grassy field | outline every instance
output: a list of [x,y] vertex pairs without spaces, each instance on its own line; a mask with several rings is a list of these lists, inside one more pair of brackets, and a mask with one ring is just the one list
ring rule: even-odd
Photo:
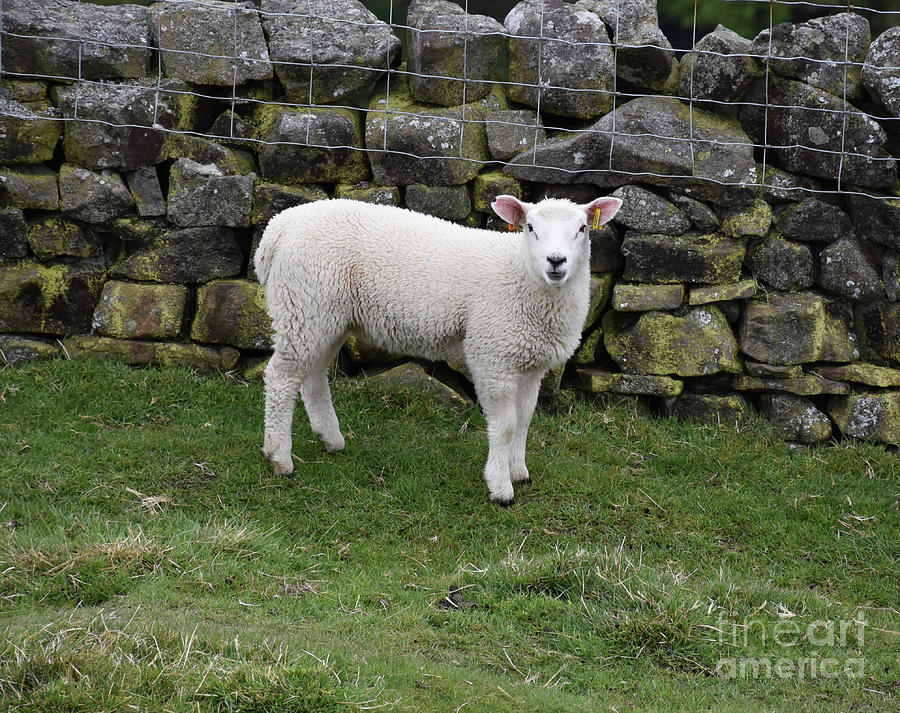
[[114,364],[59,361],[0,371],[0,709],[15,711],[488,711],[883,711],[900,709],[900,564],[900,468],[897,454],[875,445],[841,442],[794,453],[757,420],[738,430],[648,418],[627,407],[579,403],[566,413],[536,415],[529,447],[533,484],[517,488],[517,505],[506,510],[489,504],[480,473],[486,451],[483,419],[475,409],[462,414],[414,392],[378,389],[362,380],[339,380],[334,395],[348,441],[347,453],[326,457],[298,409],[295,437],[296,479],[275,478],[261,455],[262,384],[174,369],[133,369]]

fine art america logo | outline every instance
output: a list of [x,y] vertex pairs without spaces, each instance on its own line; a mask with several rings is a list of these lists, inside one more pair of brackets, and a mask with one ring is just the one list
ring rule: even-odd
[[[864,614],[859,612],[852,620],[816,620],[807,624],[791,619],[782,619],[767,627],[765,622],[753,619],[740,623],[720,619],[717,626],[719,643],[730,648],[765,650],[766,656],[737,656],[718,659],[716,673],[723,678],[758,679],[770,678],[808,680],[826,678],[860,678],[864,676],[865,660],[860,654],[864,645],[866,622]],[[774,649],[777,655],[769,655]]]

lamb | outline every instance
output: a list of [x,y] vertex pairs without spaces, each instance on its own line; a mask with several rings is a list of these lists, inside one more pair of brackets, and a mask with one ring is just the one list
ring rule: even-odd
[[342,199],[320,201],[289,208],[275,216],[266,227],[255,256],[256,273],[266,289],[267,308],[272,319],[274,351],[265,372],[265,429],[263,451],[277,474],[292,474],[292,422],[297,393],[302,397],[312,430],[330,453],[343,450],[345,443],[332,401],[327,375],[328,366],[350,333],[389,352],[466,365],[487,423],[488,455],[483,474],[493,502],[507,507],[515,501],[513,483],[529,481],[525,459],[526,439],[543,374],[567,360],[578,346],[589,305],[589,222],[596,226],[611,219],[622,205],[618,198],[602,197],[580,206],[566,199],[546,199],[534,204],[503,194],[492,203],[493,211],[521,232],[502,233],[470,228],[409,210]]

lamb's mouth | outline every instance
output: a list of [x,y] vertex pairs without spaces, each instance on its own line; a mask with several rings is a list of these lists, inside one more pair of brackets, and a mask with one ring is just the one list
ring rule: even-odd
[[560,284],[566,279],[567,275],[567,271],[547,270],[545,273],[545,277],[547,281],[551,284]]

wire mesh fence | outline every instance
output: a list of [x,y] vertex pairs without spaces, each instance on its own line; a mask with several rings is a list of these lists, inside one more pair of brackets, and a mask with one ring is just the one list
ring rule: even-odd
[[[900,65],[899,10],[806,1],[776,3],[819,11],[832,21],[788,32],[775,23],[771,0],[726,0],[731,5],[759,3],[769,6],[770,23],[753,39],[728,36],[724,43],[697,36],[695,1],[693,48],[680,57],[649,17],[635,31],[634,2],[582,0],[574,5],[528,1],[514,8],[503,23],[469,13],[467,1],[455,13],[424,8],[397,22],[392,2],[383,22],[356,3],[330,0],[262,0],[260,5],[203,0],[164,0],[149,8],[147,33],[118,5],[99,16],[95,6],[76,1],[48,13],[38,0],[5,0],[0,8],[0,64],[4,80],[40,80],[69,89],[69,100],[40,115],[45,120],[189,135],[256,146],[301,147],[406,156],[417,161],[455,161],[507,170],[525,179],[548,172],[560,182],[611,185],[646,179],[703,181],[724,186],[760,187],[768,185],[772,165],[814,176],[817,182],[799,181],[789,188],[809,194],[858,194],[885,199],[897,190],[897,156],[900,149]],[[267,105],[306,113],[305,130],[286,139],[239,131],[240,119]],[[698,156],[728,144],[749,152],[759,167],[755,177],[713,175],[698,168]],[[316,131],[315,111],[351,107],[365,111],[366,129],[360,140],[337,141]],[[525,136],[514,156],[479,155],[467,150],[466,132],[472,127],[501,127]],[[686,112],[684,121],[642,128],[624,119],[631,102],[649,97],[676,103]],[[224,123],[186,126],[160,120],[183,97],[211,102],[231,111]],[[663,168],[619,160],[619,150],[627,143],[647,142],[688,158]],[[113,114],[85,107],[89,91],[115,93],[123,82],[144,110]],[[391,134],[426,126],[423,122],[441,122],[446,143],[433,153]],[[702,84],[701,73],[727,72],[742,62],[745,85],[717,93]],[[410,86],[438,83],[454,101],[448,106],[409,99]],[[710,113],[729,118],[743,130],[724,136],[702,130]],[[867,15],[894,23],[875,53],[868,33]],[[633,71],[662,64],[661,80],[642,82]],[[13,117],[23,109],[4,103],[0,114]],[[506,106],[527,108],[531,113],[497,113]],[[126,20],[124,30],[109,31],[109,24]],[[577,142],[565,160],[566,141]],[[637,3],[640,13],[656,3]],[[588,147],[588,158],[574,159]]]

